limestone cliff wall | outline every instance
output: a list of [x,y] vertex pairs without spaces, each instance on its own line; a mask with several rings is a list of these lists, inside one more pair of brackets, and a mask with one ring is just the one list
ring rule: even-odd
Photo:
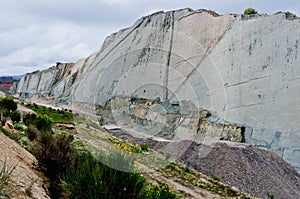
[[104,105],[106,101],[114,97],[128,97],[133,96],[143,98],[154,99],[158,97],[163,101],[175,101],[180,103],[184,100],[189,100],[197,106],[212,111],[215,117],[221,120],[248,126],[252,129],[247,131],[246,142],[275,151],[296,168],[300,170],[300,120],[300,100],[300,58],[299,44],[300,38],[300,20],[287,13],[278,13],[270,16],[266,15],[228,15],[220,16],[212,11],[183,9],[169,12],[160,12],[141,18],[132,26],[113,34],[107,38],[99,51],[75,64],[61,64],[48,70],[25,75],[21,80],[16,91],[20,96],[44,96],[95,105]]

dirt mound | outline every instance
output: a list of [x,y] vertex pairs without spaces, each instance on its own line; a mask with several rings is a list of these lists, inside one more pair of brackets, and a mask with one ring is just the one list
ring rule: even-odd
[[37,161],[34,156],[24,149],[14,141],[7,137],[0,130],[0,167],[1,169],[5,161],[8,168],[15,168],[12,173],[10,182],[9,183],[9,190],[11,198],[22,198],[20,199],[35,198],[43,199],[49,198],[46,193],[44,188],[47,184],[47,180],[45,176],[41,173],[36,170],[35,165]]
[[[183,163],[209,176],[215,176],[221,179],[225,183],[235,187],[242,191],[261,198],[268,198],[273,194],[275,198],[290,199],[300,198],[300,174],[296,171],[279,156],[269,151],[263,150],[250,145],[226,142],[218,142],[211,145],[206,145],[189,141],[184,141],[188,148],[178,160]],[[203,155],[203,151],[208,154]]]

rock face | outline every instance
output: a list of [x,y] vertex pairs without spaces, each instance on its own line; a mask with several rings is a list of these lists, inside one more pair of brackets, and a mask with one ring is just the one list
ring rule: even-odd
[[300,20],[289,13],[278,13],[270,16],[266,15],[228,15],[220,16],[212,11],[184,9],[170,12],[160,12],[141,18],[132,26],[113,34],[106,39],[99,51],[87,58],[81,60],[74,64],[59,64],[47,70],[24,75],[17,87],[16,92],[20,97],[44,97],[91,105],[104,106],[106,102],[114,97],[131,97],[151,99],[159,99],[167,104],[177,103],[181,105],[184,101],[189,101],[197,107],[209,110],[217,120],[238,124],[245,127],[245,141],[254,145],[272,150],[281,156],[295,168],[300,170],[300,132],[299,113],[300,53],[298,49],[300,44]]
[[[37,161],[34,156],[27,151],[14,141],[6,137],[0,130],[0,168],[2,169],[4,164],[9,171],[13,169],[10,180],[8,186],[12,190],[4,190],[10,192],[10,197],[6,197],[8,198],[29,199],[32,198],[47,199],[51,198],[47,194],[45,190],[48,184],[48,180],[42,173],[38,172],[36,167]],[[7,198],[3,196],[1,196],[0,198]]]

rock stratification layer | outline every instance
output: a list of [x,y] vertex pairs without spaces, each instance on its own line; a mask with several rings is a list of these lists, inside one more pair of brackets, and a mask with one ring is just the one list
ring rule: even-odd
[[106,38],[100,50],[87,58],[81,60],[74,64],[60,64],[47,70],[24,75],[19,84],[16,91],[20,96],[30,97],[35,96],[59,99],[93,105],[103,105],[114,97],[135,97],[149,99],[159,99],[164,102],[176,103],[180,104],[184,101],[192,102],[195,106],[203,108],[212,112],[214,117],[246,127],[245,136],[246,142],[272,150],[280,155],[295,168],[300,170],[300,131],[299,115],[300,53],[299,49],[300,33],[300,20],[289,13],[278,13],[270,16],[266,15],[228,15],[220,16],[212,11],[184,9],[170,12],[160,12],[141,18],[132,26]]

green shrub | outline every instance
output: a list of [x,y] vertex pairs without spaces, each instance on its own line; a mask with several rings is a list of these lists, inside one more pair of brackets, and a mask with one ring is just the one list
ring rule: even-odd
[[25,126],[24,124],[14,122],[16,123],[13,124],[15,129],[19,131],[24,132],[26,127]]
[[30,124],[34,124],[34,122],[36,118],[36,114],[27,114],[23,116],[23,121],[26,126],[29,126]]
[[10,111],[9,117],[10,117],[12,121],[17,122],[19,122],[21,120],[21,116],[19,112],[15,110],[11,112]]
[[148,149],[148,145],[146,144],[141,144],[140,146],[142,151],[148,152],[146,151],[150,150]]
[[3,109],[5,109],[9,111],[15,111],[17,108],[17,104],[13,99],[12,97],[4,97],[6,98],[2,98],[0,101],[0,107]]
[[102,127],[105,123],[105,121],[103,117],[100,117],[99,122],[99,123]]
[[270,199],[275,199],[275,194],[271,192],[270,192],[267,194]]
[[[136,173],[131,173],[125,172],[111,168],[117,165],[114,165],[110,167],[104,164],[100,161],[96,159],[89,153],[82,153],[78,158],[76,168],[74,172],[68,172],[63,178],[62,185],[69,198],[76,198],[80,199],[91,198],[104,198],[108,199],[129,198],[138,198],[140,192],[143,188],[145,182],[145,178]],[[116,153],[106,157],[101,157],[102,161],[104,159],[111,164],[118,163],[117,166],[121,166],[127,169],[133,166],[133,162],[127,159],[122,153]]]
[[48,108],[40,106],[28,104],[26,107],[31,109],[40,115],[48,115],[51,120],[55,123],[72,123],[73,121],[73,115],[72,113],[61,110],[57,110],[50,108]]
[[246,9],[245,8],[244,13],[245,15],[256,14],[257,14],[257,11],[253,8],[250,7]]
[[38,161],[39,166],[42,171],[51,179],[55,179],[57,177],[62,173],[73,167],[75,158],[75,151],[74,147],[72,143],[73,139],[73,135],[68,135],[64,133],[55,135],[49,131],[41,131],[38,135],[36,141],[36,146],[34,150],[34,154]]
[[72,170],[75,162],[75,150],[72,143],[73,139],[73,136],[65,134],[61,134],[55,135],[50,131],[41,131],[38,135],[36,139],[36,145],[33,149],[33,153],[38,161],[38,165],[42,172],[49,178],[50,182],[50,186],[49,190],[52,198],[58,198],[62,195],[62,190],[60,186],[60,176],[67,171]]
[[164,183],[160,183],[157,185],[150,184],[146,187],[145,187],[141,195],[143,197],[141,198],[154,199],[174,199],[176,198],[176,194],[171,190],[169,185]]
[[46,115],[38,115],[34,122],[38,130],[43,131],[51,131],[52,127],[52,120]]
[[5,129],[1,126],[0,125],[0,129],[3,133],[4,134],[9,137],[10,137],[10,132]]
[[38,130],[34,125],[30,124],[29,124],[25,132],[26,132],[26,134],[29,140],[31,141],[35,140],[39,132]]

